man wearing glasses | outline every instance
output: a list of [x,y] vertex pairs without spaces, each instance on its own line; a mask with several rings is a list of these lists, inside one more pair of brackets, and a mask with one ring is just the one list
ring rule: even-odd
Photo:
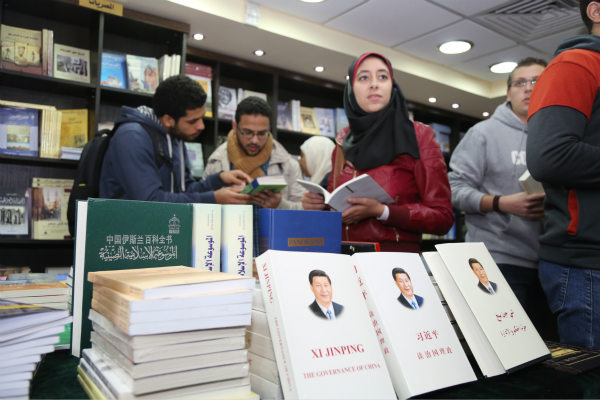
[[296,209],[302,209],[301,200],[304,191],[295,181],[302,178],[298,161],[294,160],[281,144],[275,140],[270,132],[270,127],[272,119],[272,111],[267,102],[260,98],[254,96],[250,96],[241,101],[237,107],[234,120],[226,142],[221,145],[210,155],[204,172],[205,176],[223,171],[240,170],[249,175],[252,179],[266,175],[283,175],[289,185],[279,193],[267,191],[253,195],[251,202],[263,208]]
[[537,275],[538,249],[538,236],[542,228],[544,194],[526,194],[519,183],[519,178],[526,170],[527,118],[530,98],[535,82],[546,66],[545,60],[526,58],[519,62],[507,79],[507,101],[498,106],[490,118],[473,126],[459,143],[451,156],[449,179],[452,191],[452,202],[455,207],[465,212],[465,222],[467,227],[466,242],[484,242],[507,281],[542,337],[556,339],[554,319],[550,312]]

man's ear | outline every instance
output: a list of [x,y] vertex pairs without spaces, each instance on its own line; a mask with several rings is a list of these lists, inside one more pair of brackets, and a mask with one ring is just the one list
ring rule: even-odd
[[595,24],[600,24],[600,2],[595,1],[591,1],[587,8],[587,14],[590,19]]
[[174,127],[176,123],[175,119],[170,116],[171,115],[166,114],[159,118],[160,124],[167,130]]

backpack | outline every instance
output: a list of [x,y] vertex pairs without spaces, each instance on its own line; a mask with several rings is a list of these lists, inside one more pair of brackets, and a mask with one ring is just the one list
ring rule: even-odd
[[[116,124],[112,129],[103,129],[97,132],[93,138],[85,144],[81,154],[79,162],[76,169],[73,186],[69,198],[67,212],[67,217],[70,234],[74,237],[75,232],[76,210],[76,205],[78,200],[86,200],[89,198],[97,198],[99,195],[99,183],[103,160],[111,139],[120,124]],[[153,144],[155,159],[158,169],[166,162],[172,173],[173,167],[172,160],[165,150],[161,133],[153,126],[139,122],[150,136]]]

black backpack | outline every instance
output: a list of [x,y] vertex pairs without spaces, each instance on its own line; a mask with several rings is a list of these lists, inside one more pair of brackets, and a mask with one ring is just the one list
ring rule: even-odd
[[[103,160],[111,139],[119,125],[118,123],[111,129],[103,129],[97,132],[95,136],[84,146],[76,171],[73,186],[69,198],[67,213],[67,217],[70,233],[73,237],[75,233],[76,209],[77,200],[86,200],[89,198],[97,198],[99,195],[99,183]],[[151,137],[154,149],[155,160],[159,169],[165,162],[171,170],[173,169],[172,160],[166,152],[164,148],[162,134],[153,126],[140,123]]]

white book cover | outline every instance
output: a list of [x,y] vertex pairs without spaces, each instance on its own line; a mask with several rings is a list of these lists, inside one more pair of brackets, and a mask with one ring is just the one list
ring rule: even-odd
[[274,383],[267,380],[257,375],[250,373],[250,379],[252,391],[260,395],[261,398],[273,400],[284,400],[282,389],[280,383]]
[[483,243],[453,243],[436,245],[438,259],[435,253],[425,253],[424,256],[456,320],[484,375],[493,376],[536,362],[549,357],[549,351]]
[[221,228],[221,205],[217,204],[193,203],[192,257],[193,267],[213,271],[220,271]]
[[[373,326],[374,326],[398,397],[405,398],[447,387],[476,380],[475,375],[445,312],[419,255],[414,253],[375,252],[371,253],[355,253],[351,258],[361,286],[361,292],[366,299]],[[428,375],[431,379],[422,379]]]
[[247,329],[252,332],[257,333],[261,335],[266,337],[271,338],[266,312],[264,311],[252,310],[251,315],[251,325]]
[[542,183],[541,183],[533,178],[528,170],[524,170],[526,171],[519,177],[519,181],[522,187],[527,194],[545,193]]
[[[366,304],[361,295],[358,280],[354,273],[349,257],[337,254],[321,253],[308,253],[268,250],[255,260],[264,297],[270,331],[275,344],[274,349],[285,398],[320,399],[395,399],[396,396],[375,331],[372,327]],[[318,307],[314,293],[331,299],[335,319],[327,319]],[[322,270],[327,276],[314,276],[316,270]],[[309,280],[309,276],[313,276],[313,286]]]
[[54,77],[64,79],[72,80],[81,82],[90,83],[90,51],[87,49],[83,49],[56,43],[54,45],[54,57],[53,61],[54,69]]
[[234,119],[237,106],[237,89],[220,86],[218,92],[218,118],[232,120]]
[[243,276],[252,277],[253,247],[253,222],[252,205],[222,205],[222,217],[221,258],[221,272],[234,273]]

